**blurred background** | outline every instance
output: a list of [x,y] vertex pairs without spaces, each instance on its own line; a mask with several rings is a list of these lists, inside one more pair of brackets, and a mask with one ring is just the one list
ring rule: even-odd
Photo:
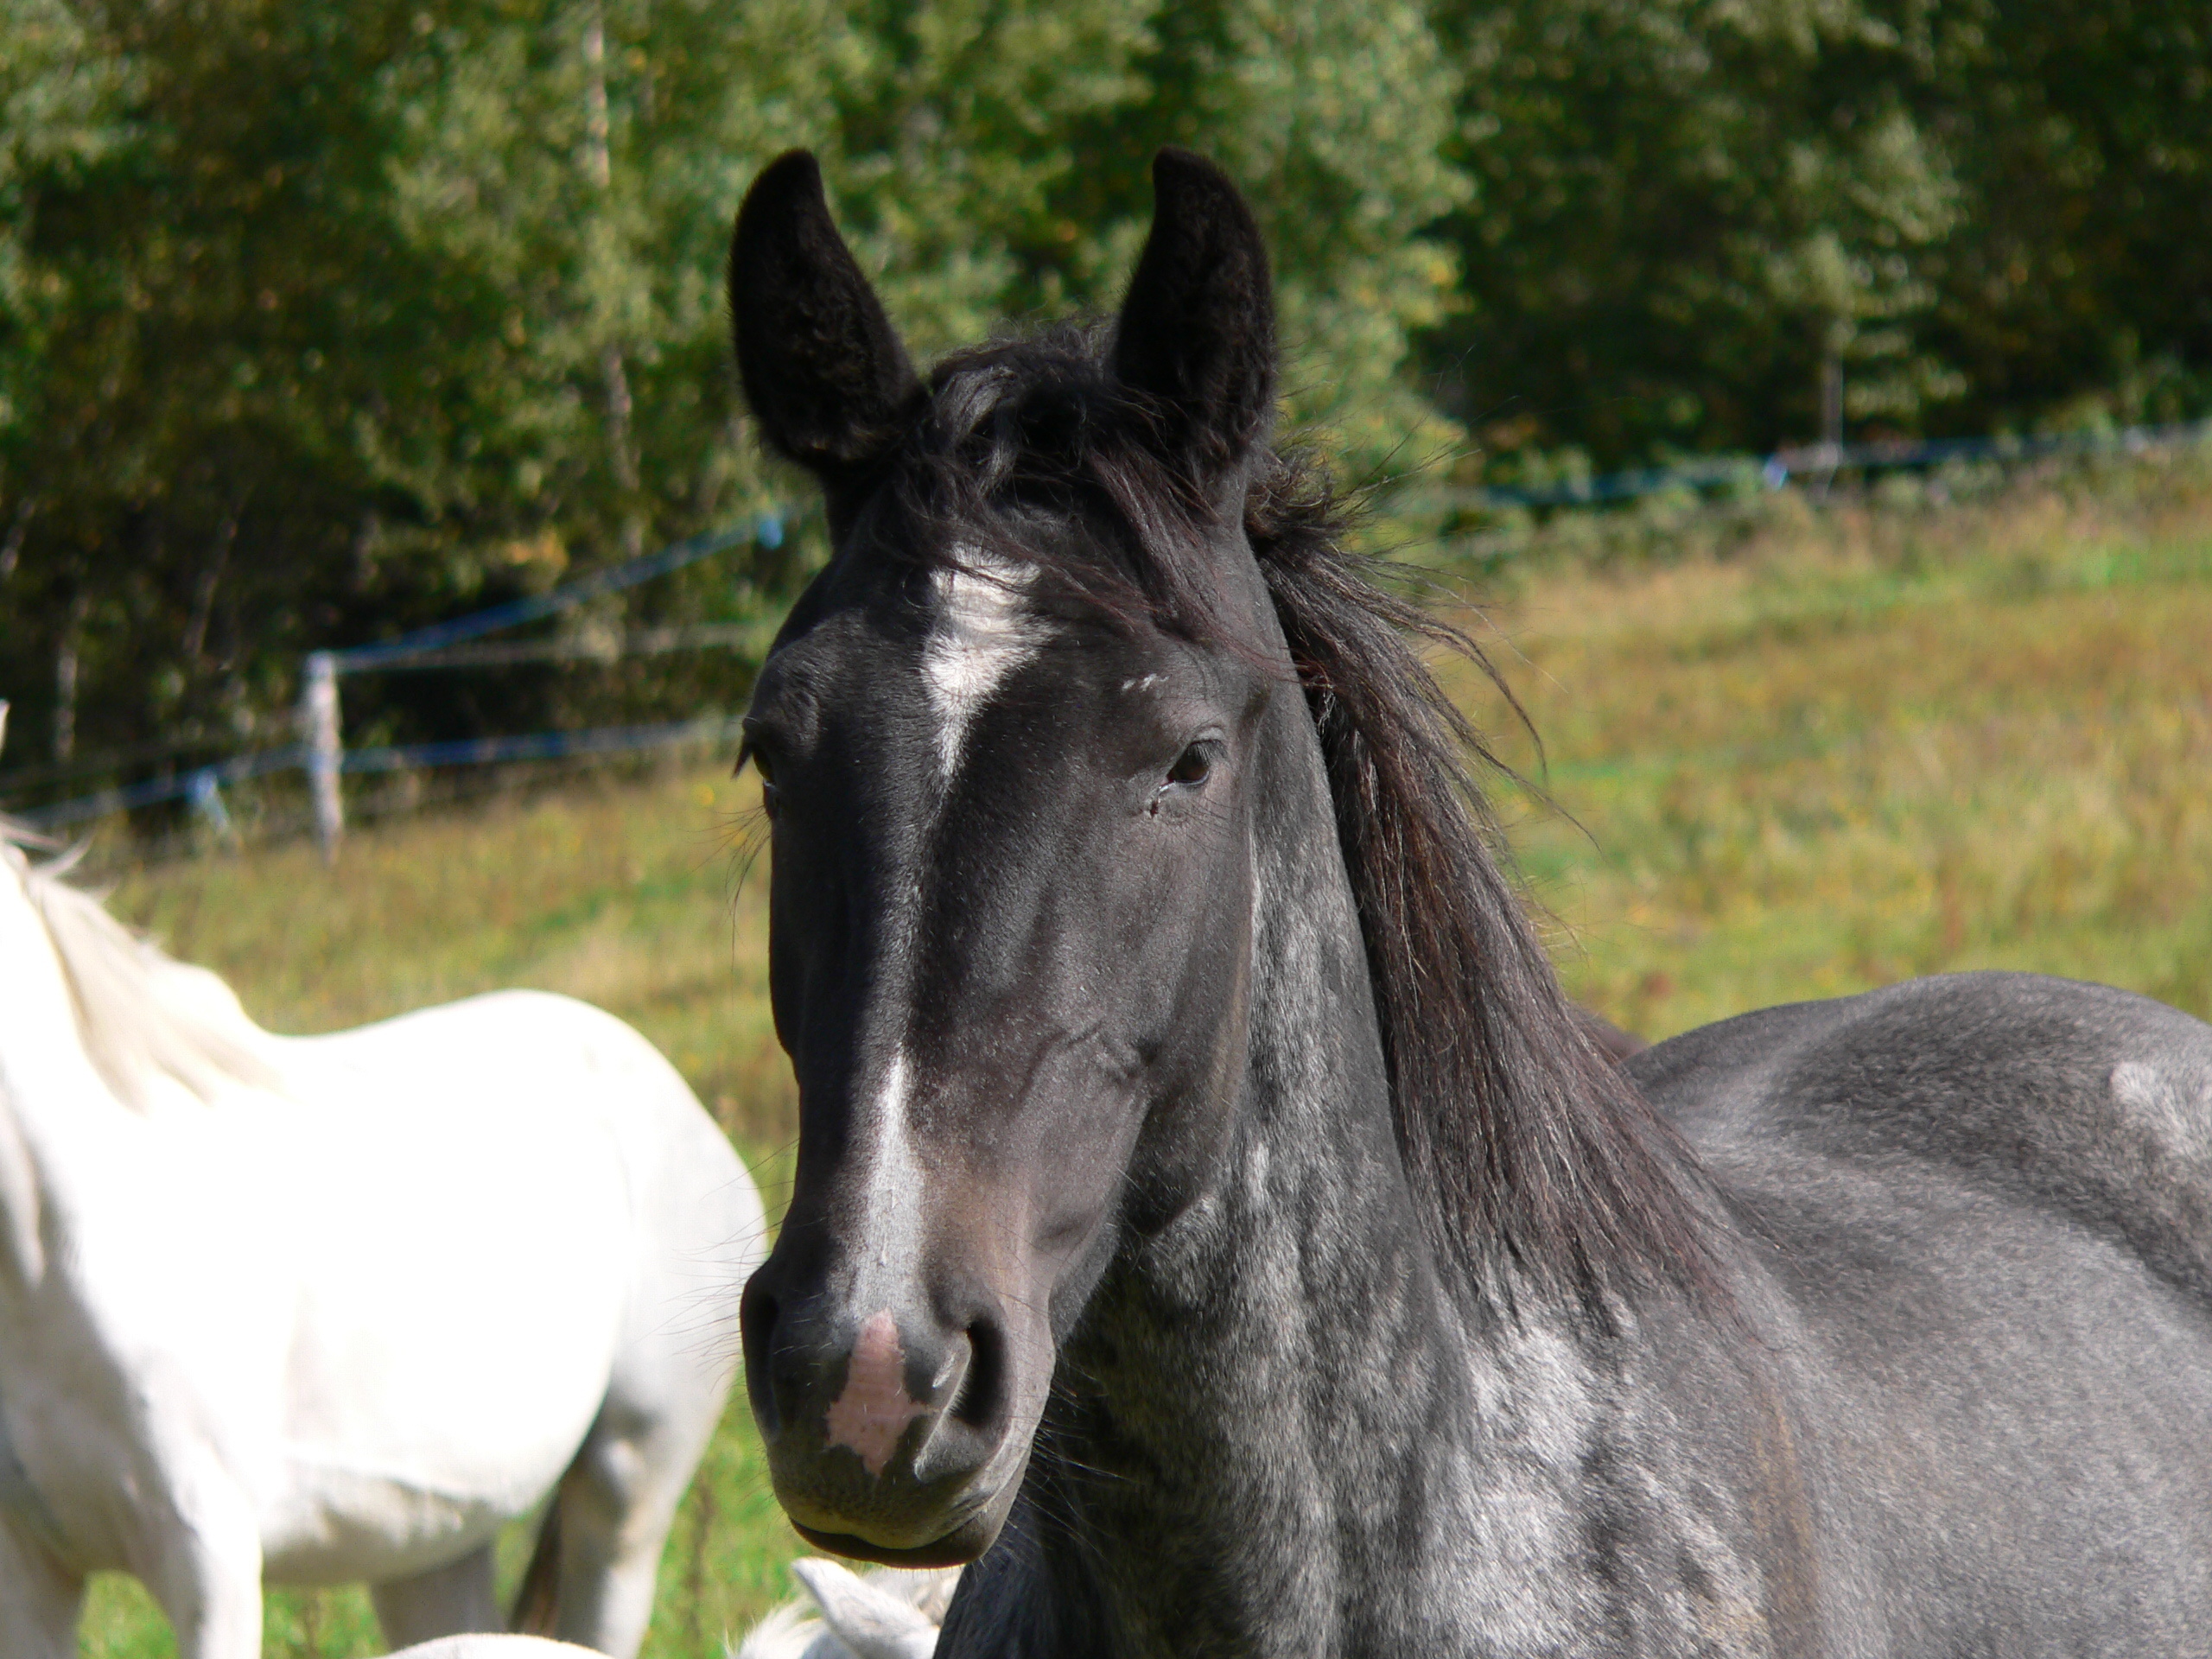
[[[1007,326],[1111,308],[1149,219],[1148,155],[1166,141],[1210,151],[1248,188],[1281,278],[1287,416],[1370,506],[1369,543],[1397,555],[1485,645],[1545,744],[1477,674],[1451,683],[1540,794],[1497,795],[1573,994],[1653,1039],[1750,1007],[1955,968],[2030,968],[2120,983],[2212,1016],[2212,15],[2200,0],[0,0],[0,698],[11,699],[0,807],[90,842],[113,910],[225,975],[272,1028],[320,1032],[504,984],[569,991],[629,1018],[673,1058],[780,1203],[791,1161],[793,1090],[768,1012],[753,781],[730,778],[728,728],[780,613],[826,551],[806,480],[763,461],[736,395],[721,285],[730,216],[758,167],[793,144],[820,152],[840,219],[921,359]],[[741,1402],[725,1421],[665,1557],[649,1659],[707,1659],[782,1594],[793,1554]],[[334,1659],[379,1650],[365,1598],[351,1590],[271,1593],[267,1653]],[[85,1628],[88,1659],[167,1659],[168,1628],[131,1582],[101,1579]],[[306,839],[315,662],[329,676],[330,789],[352,823],[334,868]]]
[[[564,613],[529,636],[721,625],[712,646],[635,659],[583,648],[497,674],[367,677],[346,685],[347,743],[404,743],[661,718],[741,705],[762,632],[823,550],[798,480],[764,470],[734,391],[721,287],[728,220],[752,174],[789,145],[821,152],[842,220],[923,359],[1004,322],[1109,307],[1147,220],[1147,156],[1168,140],[1210,151],[1244,182],[1266,221],[1283,281],[1290,416],[1418,536],[1466,530],[1444,486],[1544,485],[1626,467],[1828,442],[2092,430],[2212,413],[2212,19],[2195,0],[0,0],[0,692],[15,702],[0,800],[29,808],[289,739],[304,657],[559,586],[693,533],[774,516],[771,532],[623,598]],[[175,801],[136,820],[142,834],[175,824]]]

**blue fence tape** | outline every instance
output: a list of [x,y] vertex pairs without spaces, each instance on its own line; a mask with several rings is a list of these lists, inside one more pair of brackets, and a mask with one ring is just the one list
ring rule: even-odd
[[[747,541],[772,549],[780,546],[788,528],[785,513],[772,510],[741,524],[702,533],[550,593],[435,624],[387,641],[327,653],[339,674],[403,665],[407,659],[556,613],[593,598],[639,585]],[[673,743],[693,733],[720,736],[721,728],[692,721],[663,724],[342,751],[341,770],[363,772],[621,752]],[[219,787],[276,772],[307,768],[309,757],[306,745],[294,745],[249,753],[11,815],[35,830],[58,830],[117,812],[179,799],[219,802]]]
[[[705,721],[691,720],[652,724],[341,751],[340,769],[346,772],[378,772],[639,751],[687,741],[725,741],[740,729],[736,717]],[[54,805],[10,814],[17,821],[35,830],[55,830],[118,812],[179,799],[219,803],[220,787],[279,772],[308,769],[310,757],[306,745],[295,745],[235,757],[229,761],[113,789]]]
[[[1752,481],[1777,489],[1796,474],[1938,466],[1956,460],[2023,460],[2055,454],[2137,451],[2212,438],[2212,420],[2093,434],[1864,443],[1783,450],[1764,458],[1737,457],[1629,471],[1544,486],[1497,486],[1453,494],[1472,505],[1541,506],[1620,501],[1676,487],[1708,488]],[[781,544],[787,526],[781,512],[769,512],[746,524],[703,533],[552,592],[425,627],[391,640],[330,653],[339,673],[400,666],[405,659],[537,620],[678,569],[749,539],[772,549]],[[635,751],[685,741],[723,738],[735,729],[735,721],[687,721],[342,751],[341,768],[347,772],[372,772]],[[13,815],[34,830],[54,830],[124,810],[181,798],[209,800],[222,785],[308,765],[307,747],[296,745],[237,756],[226,761]]]
[[334,665],[340,674],[399,665],[403,659],[544,618],[594,598],[627,588],[674,571],[748,540],[772,549],[782,544],[786,520],[780,512],[771,511],[745,524],[702,533],[551,592],[423,627],[393,639],[330,652]]
[[563,758],[575,755],[625,752],[665,746],[690,740],[721,741],[738,732],[739,721],[733,718],[702,721],[695,720],[575,732],[558,732],[343,751],[340,768],[346,772],[368,772]]
[[1783,449],[1764,458],[1738,457],[1629,471],[1547,486],[1494,486],[1463,493],[1471,505],[1536,506],[1584,505],[1626,499],[1679,487],[1709,488],[1756,481],[1777,489],[1796,474],[1935,467],[1955,461],[2030,459],[2050,454],[2145,450],[2212,438],[2212,420],[2098,433],[1873,442]]
[[278,772],[304,768],[308,762],[306,746],[294,745],[236,756],[224,762],[124,785],[45,807],[11,812],[10,816],[37,830],[55,830],[117,812],[190,797],[213,788]]

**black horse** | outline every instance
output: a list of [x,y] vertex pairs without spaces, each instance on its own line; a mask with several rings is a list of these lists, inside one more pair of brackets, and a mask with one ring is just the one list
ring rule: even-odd
[[919,379],[831,221],[811,158],[786,156],[758,180],[739,216],[730,276],[740,366],[767,442],[822,480],[836,553],[781,630],[747,723],[772,817],[772,993],[800,1087],[801,1141],[790,1217],[742,1306],[750,1392],[783,1506],[817,1544],[893,1564],[971,1560],[939,1649],[946,1655],[2171,1655],[2212,1651],[2212,1028],[2133,995],[2041,977],[1959,976],[1731,1020],[1613,1064],[1573,1013],[1497,863],[1457,720],[1412,648],[1426,624],[1367,579],[1313,471],[1271,445],[1275,355],[1266,251],[1235,188],[1196,156],[1162,152],[1152,232],[1117,321],[959,353]]

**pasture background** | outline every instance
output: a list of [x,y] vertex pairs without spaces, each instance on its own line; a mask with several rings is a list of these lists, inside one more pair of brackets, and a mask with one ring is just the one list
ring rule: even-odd
[[[1633,514],[1566,518],[1490,561],[1487,612],[1469,615],[1545,739],[1554,809],[1507,787],[1495,796],[1540,898],[1557,918],[1557,951],[1571,988],[1615,1020],[1654,1039],[1750,1007],[1961,968],[2031,969],[2113,982],[2212,1016],[2212,460],[2202,450],[1994,482],[1962,475],[1825,504],[1788,492],[1719,512],[1661,501]],[[753,786],[713,768],[619,777],[363,830],[329,873],[306,846],[119,872],[114,908],[232,978],[251,1010],[278,1030],[317,1031],[499,985],[531,984],[588,997],[630,1018],[672,1055],[749,1156],[774,1211],[787,1171],[791,1090],[766,1011],[762,888],[736,880]],[[649,1656],[707,1659],[789,1587],[780,1568],[798,1547],[773,1506],[741,1402],[734,1404],[671,1540]],[[365,1597],[351,1591],[271,1594],[268,1654],[347,1656],[377,1651]],[[82,1650],[88,1659],[156,1659],[174,1649],[137,1586],[112,1580],[96,1587]],[[1535,773],[1536,757],[1497,696],[1470,672],[1452,679],[1511,762]]]
[[[1357,479],[1510,486],[1826,440],[2088,432],[2212,415],[2212,11],[2193,0],[756,0],[742,5],[606,0],[0,0],[0,691],[16,703],[0,797],[20,810],[288,743],[305,652],[357,645],[606,570],[638,552],[811,497],[760,457],[736,397],[720,280],[733,209],[759,167],[791,144],[818,151],[842,225],[922,359],[1015,319],[1068,318],[1114,306],[1150,217],[1146,158],[1166,141],[1205,149],[1251,194],[1280,285],[1286,411]],[[756,658],[744,650],[543,664],[495,677],[360,676],[346,689],[352,743],[421,742],[668,719],[742,703]],[[825,548],[818,515],[717,562],[540,628],[537,640],[587,644],[628,627],[754,625],[779,613]],[[1440,504],[1410,492],[1389,509],[1434,530]],[[140,834],[175,828],[175,811],[140,813]]]

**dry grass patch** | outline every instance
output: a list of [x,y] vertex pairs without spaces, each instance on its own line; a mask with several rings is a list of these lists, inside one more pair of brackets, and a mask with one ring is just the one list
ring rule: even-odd
[[[1974,506],[1885,511],[1853,504],[1675,564],[1566,565],[1522,576],[1484,620],[1545,744],[1552,795],[1586,829],[1525,809],[1515,836],[1540,893],[1568,926],[1563,963],[1578,994],[1653,1037],[1777,1001],[1851,992],[1915,974],[2000,966],[2107,980],[2212,1014],[2212,466],[2201,455],[2142,466],[2098,494],[2063,479]],[[1460,676],[1517,764],[1538,765],[1499,707]]]

